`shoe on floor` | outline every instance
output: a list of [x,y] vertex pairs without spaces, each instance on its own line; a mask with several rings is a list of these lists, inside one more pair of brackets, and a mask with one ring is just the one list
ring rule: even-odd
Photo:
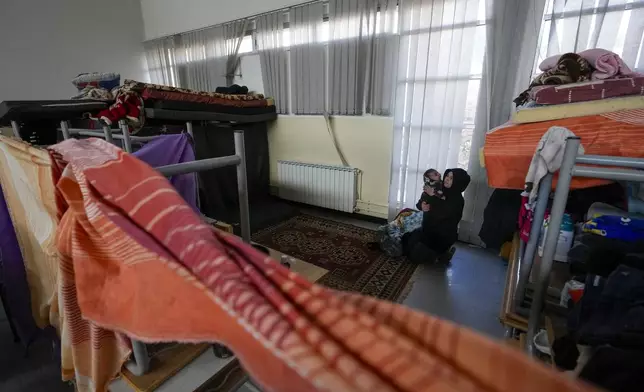
[[437,257],[436,262],[438,264],[449,264],[454,255],[456,251],[456,247],[451,245],[450,249],[445,252]]

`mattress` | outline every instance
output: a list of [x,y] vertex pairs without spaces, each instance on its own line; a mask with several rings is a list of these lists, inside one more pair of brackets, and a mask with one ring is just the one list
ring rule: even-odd
[[530,98],[538,104],[559,104],[597,100],[616,97],[632,95],[644,95],[644,76],[636,76],[638,77],[610,79],[596,81],[559,85],[537,86],[533,88],[529,91]]
[[[146,106],[156,109],[169,110],[192,111],[201,111],[245,115],[253,115],[271,113],[275,113],[276,109],[274,105],[254,107],[245,107],[194,102],[169,100],[146,101]],[[270,103],[273,100],[269,100]]]
[[277,119],[277,113],[274,111],[268,113],[251,115],[246,115],[223,113],[207,111],[189,111],[146,108],[145,113],[146,118],[150,120],[185,121],[207,121],[234,122],[239,124],[246,123],[254,123],[270,121]]
[[212,104],[221,105],[243,107],[262,107],[274,105],[274,101],[265,99],[263,95],[259,94],[224,94],[212,92],[200,91],[183,88],[139,82],[130,80],[125,80],[124,85],[139,93],[144,100],[164,100]]
[[[566,127],[581,138],[586,154],[639,158],[644,158],[644,109],[634,109],[594,115],[523,124],[505,124],[488,132],[483,152],[485,164],[487,169],[489,186],[496,188],[523,189],[525,178],[532,158],[539,141],[545,132],[552,126]],[[605,184],[608,181],[586,178],[572,178],[571,189],[583,188]]]
[[105,109],[109,106],[110,102],[95,100],[42,100],[40,101],[4,101],[0,103],[0,123],[7,123],[11,121],[28,120],[41,120],[45,119],[52,120],[68,120],[82,116],[83,113],[90,112],[96,112]]
[[[226,106],[243,107],[264,107],[269,106],[269,100],[265,99],[243,99],[244,95],[226,95],[213,93],[213,95],[204,95],[172,91],[159,90],[151,88],[145,88],[140,93],[144,101],[153,100],[159,100],[178,101],[211,104]],[[233,96],[239,99],[232,99]]]
[[546,105],[522,109],[514,112],[512,117],[511,122],[516,124],[537,122],[576,117],[613,112],[630,109],[639,109],[644,108],[644,96],[628,96],[623,97],[604,99],[599,100],[555,105]]

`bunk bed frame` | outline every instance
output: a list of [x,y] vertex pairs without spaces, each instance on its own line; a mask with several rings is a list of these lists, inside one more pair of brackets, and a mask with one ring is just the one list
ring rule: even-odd
[[[560,227],[565,210],[572,177],[582,177],[621,181],[644,182],[644,159],[596,155],[578,155],[578,150],[582,140],[578,137],[569,137],[566,141],[565,150],[552,205],[549,225],[556,228]],[[535,290],[529,313],[526,349],[529,355],[537,355],[533,342],[541,324],[542,316],[546,295],[549,288],[549,280],[552,269],[559,234],[559,230],[548,230],[544,243],[542,260],[538,271]],[[516,287],[515,296],[516,303],[520,303],[524,299],[525,289],[531,273],[534,256],[536,252],[540,229],[543,223],[545,213],[552,184],[553,173],[549,173],[541,182],[529,239],[519,262],[519,279]]]

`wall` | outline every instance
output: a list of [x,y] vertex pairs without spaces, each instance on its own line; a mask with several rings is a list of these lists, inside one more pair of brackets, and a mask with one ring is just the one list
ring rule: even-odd
[[307,2],[307,0],[239,0],[235,1],[223,0],[141,0],[141,4],[145,28],[145,40],[149,40],[222,23],[249,16]]
[[[357,117],[353,116],[339,116],[332,119],[332,124],[339,144],[350,166],[361,170],[362,174],[358,205],[359,213],[383,218],[387,218],[387,210],[390,175],[391,149],[393,133],[393,120],[389,118],[372,116]],[[318,164],[341,165],[341,161],[334,147],[322,116],[279,116],[277,121],[273,122],[269,129],[269,144],[271,165],[271,184],[277,184],[277,160],[290,160]]]
[[0,50],[2,57],[0,64],[0,100],[57,99],[70,98],[76,91],[70,81],[81,72],[119,72],[123,78],[142,79],[147,80],[142,44],[143,36],[143,25],[139,0],[116,0],[110,1],[88,0],[3,0],[0,6]]

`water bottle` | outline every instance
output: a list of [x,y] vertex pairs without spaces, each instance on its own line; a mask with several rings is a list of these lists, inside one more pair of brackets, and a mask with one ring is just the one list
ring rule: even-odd
[[[567,262],[568,260],[567,254],[572,246],[574,238],[574,223],[572,217],[566,213],[563,217],[560,227],[554,259],[554,260],[562,262]],[[539,255],[543,257],[543,248],[548,231],[550,218],[544,220],[543,233],[539,249]]]

